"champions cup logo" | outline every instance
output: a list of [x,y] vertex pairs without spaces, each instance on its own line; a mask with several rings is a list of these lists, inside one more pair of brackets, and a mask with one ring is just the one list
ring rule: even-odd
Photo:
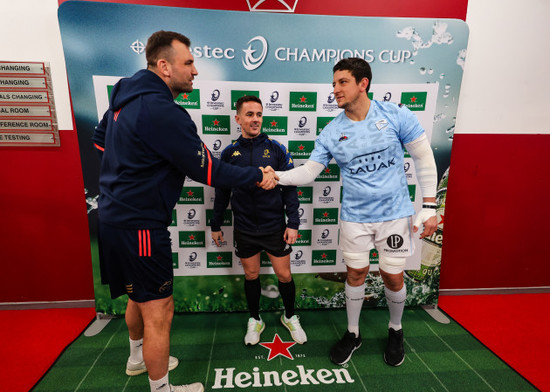
[[191,261],[191,262],[196,260],[197,258],[197,254],[196,252],[192,252],[189,256],[189,261]]
[[299,208],[298,213],[300,218],[302,218],[304,214],[304,210],[303,208]]
[[328,97],[326,102],[330,104],[334,102],[335,98],[335,96],[333,92],[331,92]]
[[213,144],[213,149],[214,151],[218,151],[221,147],[221,140],[217,139],[219,140],[215,140]]
[[219,99],[221,94],[219,90],[217,89],[216,89],[212,92],[211,97],[211,101],[215,102],[216,101]]
[[386,102],[390,101],[392,96],[391,92],[386,92],[386,93],[383,98],[383,101],[387,101]]
[[195,209],[191,209],[188,211],[187,218],[189,219],[193,219],[196,215],[196,211]]
[[307,118],[305,117],[301,117],[299,120],[298,124],[299,128],[303,128],[307,123]]
[[321,235],[322,240],[323,239],[325,239],[329,236],[330,232],[328,229],[324,229]]
[[[249,11],[254,12],[282,12],[293,13],[299,0],[279,0],[275,1],[259,0],[247,0]],[[267,5],[263,3],[268,3]]]
[[[243,67],[250,71],[254,70],[261,66],[266,59],[268,46],[267,41],[263,36],[257,36],[248,41],[248,48],[243,50],[245,56],[242,60]],[[257,42],[261,45],[261,49],[259,57],[254,57],[254,55],[259,49],[253,49],[253,46],[256,47],[258,46],[252,44]]]
[[404,168],[405,174],[407,179],[412,179],[412,173],[409,173],[410,167],[410,162],[405,162],[404,164]]
[[303,251],[300,250],[296,252],[295,255],[295,259],[297,260],[301,259],[303,255]]
[[323,196],[325,196],[325,197],[329,195],[331,192],[331,188],[332,187],[328,186],[324,188],[323,192]]
[[277,101],[279,98],[279,92],[277,91],[273,91],[270,97],[270,102],[273,103],[277,102]]

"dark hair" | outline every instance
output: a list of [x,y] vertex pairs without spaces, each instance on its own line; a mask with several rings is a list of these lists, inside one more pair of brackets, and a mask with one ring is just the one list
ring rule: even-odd
[[252,95],[244,95],[237,100],[236,105],[236,110],[238,114],[242,106],[245,102],[256,102],[263,106],[261,99],[256,96]]
[[164,58],[170,61],[171,53],[171,45],[174,40],[179,41],[189,47],[192,45],[188,37],[176,32],[160,30],[152,34],[148,39],[145,51],[147,63],[148,66],[156,66],[157,61],[161,58]]
[[368,62],[361,58],[355,57],[350,58],[346,58],[339,61],[333,68],[333,74],[337,71],[346,70],[350,71],[350,72],[355,79],[358,84],[363,78],[368,78],[368,83],[366,91],[368,93],[372,79],[372,73],[371,68]]

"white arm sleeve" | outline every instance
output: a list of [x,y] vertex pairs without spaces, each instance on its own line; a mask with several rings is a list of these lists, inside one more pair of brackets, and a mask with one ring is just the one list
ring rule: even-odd
[[411,142],[404,145],[413,159],[415,165],[416,175],[421,188],[423,197],[436,197],[437,179],[437,172],[436,165],[432,149],[426,135],[424,134]]
[[307,160],[305,164],[290,170],[286,171],[276,171],[276,174],[279,178],[279,184],[282,185],[292,185],[290,186],[304,185],[314,181],[317,176],[321,173],[325,166],[317,161]]

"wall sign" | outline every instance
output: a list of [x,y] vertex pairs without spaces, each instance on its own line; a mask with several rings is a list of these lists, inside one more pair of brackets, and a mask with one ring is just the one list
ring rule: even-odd
[[49,63],[31,62],[14,62],[0,61],[0,146],[23,146],[27,147],[48,146],[60,146],[58,127],[54,102]]

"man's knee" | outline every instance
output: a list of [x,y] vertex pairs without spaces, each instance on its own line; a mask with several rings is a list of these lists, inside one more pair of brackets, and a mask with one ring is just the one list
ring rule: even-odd
[[403,286],[404,282],[403,277],[403,273],[406,263],[406,258],[398,257],[392,257],[381,255],[380,258],[380,272],[384,282],[385,286],[389,289],[393,291],[399,291]]

